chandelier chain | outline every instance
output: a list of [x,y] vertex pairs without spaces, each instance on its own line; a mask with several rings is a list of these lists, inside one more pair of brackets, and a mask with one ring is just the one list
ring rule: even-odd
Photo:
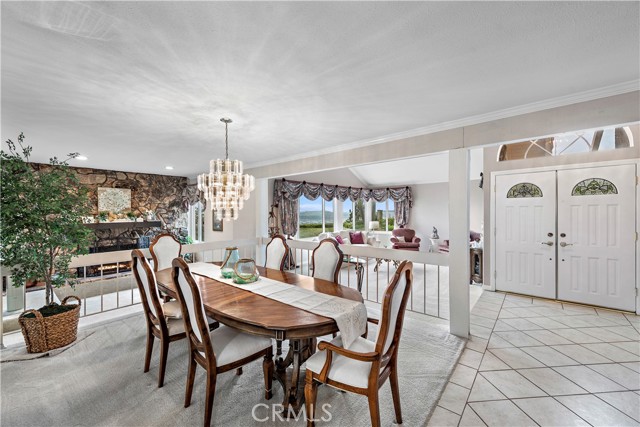
[[228,161],[229,157],[228,140],[228,121],[225,121],[225,138],[226,154],[226,158]]

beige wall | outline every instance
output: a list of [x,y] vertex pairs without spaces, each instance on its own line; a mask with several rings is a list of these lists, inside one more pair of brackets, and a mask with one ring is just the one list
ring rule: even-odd
[[491,119],[499,114],[487,114],[487,121],[435,132],[321,155],[252,168],[247,171],[258,178],[273,178],[319,171],[334,170],[356,165],[376,163],[381,161],[414,157],[465,147],[474,147],[538,137],[576,130],[640,121],[640,91],[626,93],[547,109],[530,113],[504,118]]
[[[449,239],[449,183],[443,183],[411,185],[414,202],[408,227],[416,230],[416,234],[425,242],[431,235],[433,226],[437,227],[440,240]],[[483,190],[478,187],[480,180],[472,180],[470,183],[470,229],[476,231],[480,232],[484,214],[483,203]],[[421,250],[427,250],[429,244],[424,242],[421,246]]]

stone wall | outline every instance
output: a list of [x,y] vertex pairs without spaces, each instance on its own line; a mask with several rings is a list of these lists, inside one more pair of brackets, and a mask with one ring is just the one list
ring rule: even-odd
[[[186,226],[186,214],[190,204],[198,200],[199,194],[195,185],[188,183],[187,177],[181,177],[85,168],[70,168],[77,174],[82,184],[88,188],[92,209],[92,215],[97,216],[98,212],[98,201],[97,188],[103,187],[131,189],[131,211],[139,216],[150,210],[154,212],[156,218],[162,222],[162,228],[178,235]],[[118,230],[104,230],[96,231],[97,241],[95,246],[121,246],[134,245],[138,237],[144,233],[120,229]],[[160,229],[146,231],[147,236],[159,233]],[[49,168],[46,164],[33,165],[37,169]]]

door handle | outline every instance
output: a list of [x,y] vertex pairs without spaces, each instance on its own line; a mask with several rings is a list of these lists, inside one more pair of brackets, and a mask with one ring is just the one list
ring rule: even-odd
[[551,246],[553,246],[554,242],[552,241],[548,241],[546,242],[541,242],[541,244]]
[[562,247],[571,246],[574,245],[569,243],[564,242],[560,242],[560,244],[558,244]]

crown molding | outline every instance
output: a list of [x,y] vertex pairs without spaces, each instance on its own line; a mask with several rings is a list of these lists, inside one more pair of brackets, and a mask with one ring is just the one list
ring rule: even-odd
[[569,95],[531,103],[487,113],[454,120],[370,139],[362,140],[296,155],[284,157],[274,161],[257,162],[244,166],[247,170],[255,168],[320,156],[343,151],[429,134],[478,124],[569,105],[590,101],[640,90],[640,80],[635,80]]

